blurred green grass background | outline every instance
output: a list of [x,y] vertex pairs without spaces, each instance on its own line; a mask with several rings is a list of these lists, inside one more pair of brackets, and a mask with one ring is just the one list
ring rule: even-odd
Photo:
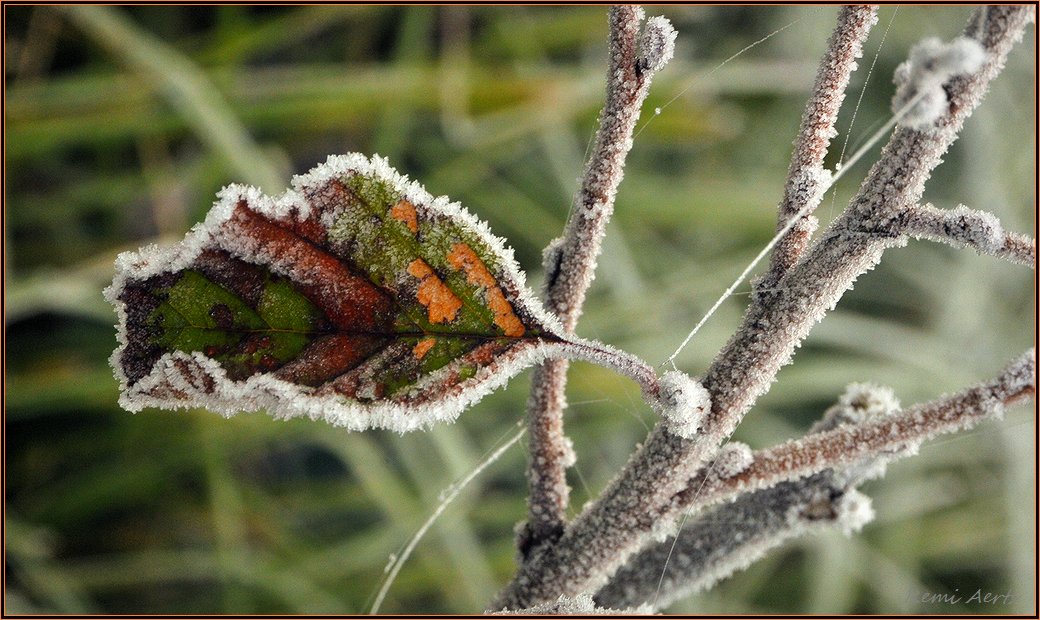
[[[353,434],[319,423],[246,414],[227,420],[205,411],[124,413],[106,360],[115,344],[112,311],[101,298],[116,253],[152,242],[174,242],[202,218],[222,184],[247,181],[274,193],[333,152],[380,153],[431,191],[460,201],[511,242],[534,287],[540,283],[540,251],[562,228],[602,100],[605,65],[605,7],[184,7],[80,8],[5,6],[5,613],[359,613],[366,610],[389,558],[435,507],[439,492],[467,472],[522,419],[528,378],[524,375],[447,426],[405,436],[382,432]],[[656,79],[645,111],[664,109],[637,137],[580,331],[658,363],[665,358],[771,235],[793,137],[836,11],[833,7],[703,7],[662,7],[679,31],[677,57]],[[746,571],[668,611],[706,613],[1027,613],[1035,611],[1035,420],[1032,406],[1011,410],[1005,420],[934,442],[866,488],[879,516],[860,536],[829,534],[787,545]],[[737,432],[738,438],[760,448],[801,433],[851,381],[883,382],[910,404],[991,376],[1034,340],[1035,292],[1032,273],[970,252],[916,242],[889,254],[815,331]],[[525,514],[524,450],[515,447],[462,494],[428,535],[391,590],[383,612],[478,613],[514,570],[512,528]],[[946,208],[961,203],[997,213],[1010,230],[1035,229],[1035,42],[1032,29],[930,184],[927,198]],[[596,367],[573,366],[567,427],[580,459],[571,473],[574,512],[601,490],[654,421],[633,384]],[[845,104],[834,159],[883,31],[891,25],[852,130],[851,147],[887,118],[893,68],[921,36],[953,37],[968,19],[969,7],[884,7]],[[679,358],[682,369],[699,374],[738,323],[747,286],[710,321]],[[976,591],[1013,594],[1007,605],[920,605],[922,592],[971,594]],[[867,168],[861,163],[819,210],[824,220],[839,212]],[[786,24],[787,28],[717,70],[719,62]]]

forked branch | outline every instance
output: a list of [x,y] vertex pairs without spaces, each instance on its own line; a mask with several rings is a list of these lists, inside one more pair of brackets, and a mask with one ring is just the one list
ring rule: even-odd
[[[632,145],[632,136],[653,75],[669,61],[673,52],[675,32],[667,20],[658,16],[648,20],[641,38],[640,29],[645,14],[638,6],[614,6],[609,13],[609,55],[606,102],[600,116],[600,124],[563,237],[552,242],[545,252],[547,306],[559,317],[568,333],[573,333],[582,308],[587,290],[592,281],[606,226],[612,213],[616,192],[622,178],[625,159]],[[566,482],[566,468],[573,464],[573,453],[563,431],[563,413],[566,406],[565,389],[568,364],[567,360],[550,360],[535,369],[527,407],[529,430],[529,515],[518,541],[522,557],[545,542],[554,541],[562,534],[569,502],[569,488]]]
[[[691,512],[694,518],[662,542],[651,545],[630,559],[595,596],[597,603],[604,606],[646,604],[657,610],[665,608],[678,599],[707,589],[738,570],[742,570],[774,548],[791,539],[838,525],[846,532],[857,531],[873,517],[869,499],[855,489],[861,482],[883,474],[885,465],[893,456],[879,454],[865,459],[853,466],[826,470],[801,479],[784,482],[741,496],[735,500],[701,513]],[[813,426],[809,433],[820,433],[846,425],[884,418],[899,412],[899,403],[890,389],[867,384],[851,384],[837,404],[827,410],[822,419]],[[712,463],[712,476],[729,478],[747,468],[756,456],[745,446],[736,449],[727,443]]]
[[[711,397],[711,408],[696,438],[679,437],[659,424],[602,496],[569,525],[558,542],[538,549],[496,600],[494,607],[519,608],[600,589],[620,566],[656,532],[688,508],[683,502],[698,497],[689,484],[718,450],[814,326],[860,276],[878,263],[885,249],[906,243],[908,206],[918,204],[928,178],[1006,61],[1006,56],[1034,15],[1030,6],[988,6],[977,9],[965,33],[982,47],[981,65],[971,73],[954,78],[943,86],[948,100],[935,120],[897,128],[851,204],[774,286],[755,295],[738,330],[709,367],[702,382]],[[825,434],[804,440],[812,450],[799,453],[799,477],[821,463],[840,464],[865,455],[853,446],[826,444]],[[887,435],[882,428],[869,428],[858,439],[881,445]],[[765,462],[756,465],[785,471],[781,463]],[[757,473],[754,465],[742,476]],[[891,447],[898,447],[899,433]],[[945,413],[929,414],[942,419]]]
[[[854,489],[864,481],[881,475],[887,462],[915,454],[922,441],[943,434],[965,430],[987,418],[1001,415],[1006,407],[1036,394],[1035,350],[1031,349],[1008,365],[996,379],[944,398],[898,411],[898,403],[888,390],[855,383],[805,438],[752,454],[738,471],[716,465],[693,480],[679,500],[692,513],[701,515],[677,534],[640,552],[621,568],[596,596],[596,603],[609,608],[647,604],[658,610],[683,596],[706,589],[790,539],[836,524],[848,531],[859,530],[872,516],[868,499]],[[702,514],[711,504],[721,505]]]
[[845,425],[755,453],[747,467],[739,473],[725,478],[706,473],[699,474],[679,497],[679,502],[686,510],[696,510],[736,497],[741,494],[817,473],[826,469],[852,465],[863,459],[891,453],[899,453],[937,435],[955,432],[970,428],[987,418],[1002,415],[1006,407],[1036,395],[1036,372],[1035,349],[1031,349],[1011,362],[996,379],[940,399],[908,408],[897,414],[856,424]]

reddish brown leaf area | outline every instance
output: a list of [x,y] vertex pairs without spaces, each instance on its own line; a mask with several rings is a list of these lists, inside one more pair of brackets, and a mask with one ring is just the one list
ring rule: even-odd
[[415,259],[407,266],[408,273],[420,280],[417,295],[417,299],[422,305],[427,307],[429,320],[433,324],[449,322],[454,320],[458,311],[462,307],[463,303],[440,279],[429,265],[421,259]]
[[225,226],[234,234],[247,242],[257,255],[264,256],[280,264],[304,295],[320,308],[333,325],[342,330],[352,332],[386,333],[392,320],[392,300],[365,278],[354,273],[338,259],[296,235],[288,228],[279,225],[249,209],[244,201],[239,203]]
[[507,349],[512,346],[512,343],[500,341],[492,341],[483,344],[475,348],[462,357],[462,361],[473,364],[481,367],[489,365],[493,362],[496,356]]
[[364,335],[326,335],[317,339],[305,348],[299,356],[274,373],[275,378],[310,386],[318,386],[357,367],[371,355],[385,345],[389,338]]
[[494,314],[495,323],[508,337],[521,337],[525,332],[524,325],[513,311],[512,306],[505,297],[496,280],[476,253],[471,247],[465,244],[455,244],[448,256],[449,262],[454,268],[465,271],[468,283],[483,287],[485,291],[487,304]]
[[206,373],[197,371],[193,363],[183,360],[176,360],[174,364],[184,379],[194,388],[208,394],[213,393],[216,387],[213,378]]
[[418,232],[418,222],[416,209],[408,200],[401,200],[392,207],[390,213],[393,218],[406,224],[410,231],[414,234]]
[[304,239],[318,246],[323,247],[327,244],[327,232],[320,219],[320,214],[317,210],[313,210],[310,217],[306,219],[300,218],[297,210],[293,209],[292,217],[288,219],[292,232]]
[[410,346],[403,342],[397,341],[391,343],[366,360],[364,364],[353,369],[322,385],[318,390],[318,394],[338,393],[360,401],[370,401],[380,399],[387,395],[385,378],[392,377],[396,378],[407,377],[417,374],[418,362],[412,354]]
[[297,211],[284,225],[289,226],[293,232],[307,240],[321,247],[327,247],[328,233],[321,221],[322,214],[335,210],[356,200],[355,194],[341,181],[337,179],[332,179],[316,188],[309,188],[304,194],[307,201],[311,204],[310,215],[307,219],[300,219]]
[[258,305],[264,288],[264,272],[260,267],[233,257],[226,251],[219,249],[205,249],[195,260],[192,267],[201,273],[210,280],[233,293],[251,307],[255,309]]

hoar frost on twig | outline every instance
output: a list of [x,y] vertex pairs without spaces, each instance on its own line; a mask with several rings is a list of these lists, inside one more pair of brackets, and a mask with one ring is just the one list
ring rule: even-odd
[[573,597],[561,596],[555,601],[536,605],[522,609],[503,609],[499,611],[490,612],[490,615],[574,615],[578,616],[601,615],[615,616],[620,615],[648,615],[652,613],[650,606],[645,606],[617,609],[597,606],[592,596],[586,593],[582,593]]
[[[667,422],[658,425],[610,486],[571,523],[557,542],[536,550],[496,600],[496,606],[519,608],[599,589],[663,526],[693,506],[769,487],[826,469],[854,465],[854,461],[902,450],[938,432],[958,429],[1036,391],[1032,351],[1001,377],[1009,384],[972,391],[904,412],[884,421],[850,425],[811,435],[795,443],[757,454],[744,471],[724,480],[704,473],[721,446],[813,327],[862,274],[876,266],[886,249],[903,245],[916,230],[908,225],[928,178],[1004,64],[1008,53],[1034,15],[1031,7],[988,6],[977,9],[965,33],[983,49],[981,64],[946,72],[941,83],[948,103],[923,132],[905,123],[897,128],[849,206],[815,243],[788,253],[790,257],[775,261],[768,276],[760,281],[740,327],[702,377],[712,404],[697,433],[687,438],[670,431]],[[834,36],[820,72],[828,75],[840,37]],[[789,179],[805,178],[803,167],[795,164]],[[1017,248],[1030,244],[1017,236],[1008,244]]]
[[[676,535],[643,550],[622,567],[595,597],[600,605],[650,604],[655,608],[664,608],[678,599],[709,588],[732,573],[745,568],[772,549],[795,537],[837,525],[848,533],[857,531],[872,518],[869,499],[856,491],[858,483],[882,473],[882,457],[869,457],[857,466],[839,470],[829,469],[800,480],[779,483],[774,486],[743,495],[730,503],[698,515]],[[887,388],[854,384],[809,432],[818,432],[895,413],[898,403]],[[721,479],[732,478],[747,469],[755,458],[747,446],[726,444],[715,461],[711,474]]]

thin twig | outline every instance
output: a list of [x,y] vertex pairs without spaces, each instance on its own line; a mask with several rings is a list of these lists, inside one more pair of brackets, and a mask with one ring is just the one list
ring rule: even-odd
[[801,256],[818,224],[816,218],[811,215],[822,199],[820,187],[827,182],[824,161],[831,139],[837,135],[835,125],[852,73],[857,67],[857,59],[862,57],[863,45],[877,19],[877,5],[853,5],[841,7],[836,26],[820,64],[815,84],[806,106],[789,168],[784,194],[779,206],[777,228],[782,229],[793,217],[798,220],[777,245],[772,256],[770,271],[761,284],[766,288],[772,286]]
[[1036,257],[1036,240],[1020,233],[1005,232],[997,217],[991,213],[973,210],[961,205],[951,210],[935,208],[931,203],[912,208],[905,232],[913,237],[945,243],[958,247],[969,247],[980,253],[997,257],[1035,269]]
[[886,454],[900,454],[907,448],[939,435],[968,429],[988,418],[1002,415],[1006,407],[1036,396],[1036,372],[1035,349],[1029,349],[1005,368],[995,379],[930,402],[910,407],[896,415],[838,427],[829,431],[814,434],[755,453],[745,469],[729,477],[722,477],[700,474],[677,499],[684,509],[695,510],[784,482],[815,474],[826,469],[852,465],[864,459]]
[[695,593],[707,590],[726,577],[746,567],[786,541],[842,523],[841,519],[854,512],[847,509],[845,501],[863,499],[854,490],[836,486],[829,472],[813,476],[797,483],[785,483],[747,495],[708,513],[683,528],[677,539],[671,537],[640,552],[621,568],[595,597],[596,603],[607,608],[651,603],[654,610],[665,609],[675,601]]
[[[606,102],[600,118],[600,125],[564,235],[546,249],[547,295],[549,308],[557,314],[567,331],[573,333],[589,286],[592,281],[606,225],[612,213],[617,188],[622,178],[625,159],[632,145],[632,134],[653,75],[671,58],[675,32],[664,18],[651,18],[640,41],[639,34],[644,11],[637,6],[615,6],[610,10],[610,45]],[[552,360],[535,369],[527,408],[530,434],[528,477],[530,485],[528,521],[519,537],[519,547],[523,556],[544,543],[556,540],[563,531],[569,499],[569,488],[566,483],[566,468],[573,463],[573,455],[563,430],[567,360]]]

